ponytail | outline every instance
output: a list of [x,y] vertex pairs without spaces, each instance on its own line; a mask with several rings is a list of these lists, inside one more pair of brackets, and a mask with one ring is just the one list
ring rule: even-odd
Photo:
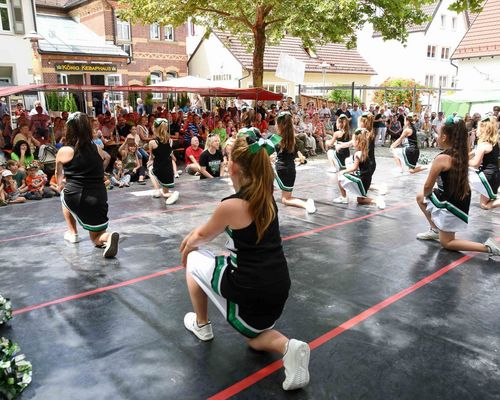
[[449,171],[450,183],[450,195],[458,198],[463,199],[470,193],[470,189],[468,175],[469,149],[468,144],[468,134],[463,120],[454,121],[453,119],[448,119],[442,127],[441,130],[441,134],[446,136],[446,141],[452,145],[446,153],[451,156],[452,164]]
[[261,241],[265,232],[275,218],[276,214],[273,193],[273,188],[274,174],[268,154],[264,148],[254,153],[249,150],[249,145],[246,137],[242,136],[236,139],[231,154],[231,160],[239,166],[240,170],[239,176],[241,197],[249,203],[249,211],[256,226],[257,234],[257,244]]

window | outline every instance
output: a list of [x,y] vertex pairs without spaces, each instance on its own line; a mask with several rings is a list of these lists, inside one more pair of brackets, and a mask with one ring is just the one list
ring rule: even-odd
[[427,50],[427,57],[430,58],[435,58],[436,52],[436,46],[430,45],[428,45]]
[[57,74],[57,84],[62,84],[67,85],[68,83],[68,78],[67,74]]
[[218,75],[213,75],[212,78],[213,81],[227,81],[232,80],[232,75],[230,74],[216,74]]
[[130,44],[121,44],[120,46],[124,52],[125,52],[130,56],[128,57],[132,58],[132,45]]
[[441,15],[441,28],[444,29],[446,28],[446,15]]
[[456,76],[452,76],[451,81],[451,88],[456,88],[457,84],[457,78]]
[[452,17],[451,22],[451,26],[452,30],[456,30],[457,19],[456,17]]
[[447,87],[447,82],[448,84],[447,77],[448,76],[440,76],[439,79],[439,86],[442,87]]
[[164,27],[165,31],[165,35],[164,39],[167,41],[174,41],[174,30],[173,26],[169,25],[168,25]]
[[450,49],[451,48],[443,47],[441,50],[441,59],[449,59]]
[[11,19],[9,7],[7,0],[0,0],[0,32],[11,32],[12,27],[11,24]]
[[118,19],[117,20],[117,36],[118,40],[129,41],[131,40],[131,35],[130,22],[128,21],[122,21]]
[[[150,78],[151,80],[151,85],[157,85],[161,83],[162,81],[162,73],[158,71],[154,71],[156,72],[151,72]],[[155,92],[157,93],[152,93],[154,101],[155,100],[161,100],[164,98],[163,97],[162,93]]]
[[177,73],[172,71],[168,71],[170,72],[167,72],[165,79],[168,80],[177,78]]
[[430,74],[425,76],[425,86],[428,87],[433,87],[434,85],[434,75],[430,75]]
[[[105,85],[108,86],[117,86],[121,85],[121,75],[105,75]],[[109,93],[109,95],[110,105],[123,104],[123,92],[114,92],[114,91]],[[111,108],[114,109],[114,107]]]
[[153,40],[159,40],[160,38],[160,25],[157,23],[155,23],[150,25],[150,38]]
[[265,90],[271,91],[277,93],[287,94],[288,89],[288,85],[287,84],[275,83],[277,84],[271,83],[264,83],[263,87],[264,87]]

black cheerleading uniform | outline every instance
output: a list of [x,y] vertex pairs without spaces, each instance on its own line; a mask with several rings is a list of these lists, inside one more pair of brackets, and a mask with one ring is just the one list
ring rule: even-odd
[[294,184],[296,176],[295,159],[296,147],[292,153],[284,149],[278,144],[275,147],[277,154],[277,159],[275,164],[276,178],[278,185],[282,191],[291,192],[293,191]]
[[[338,151],[335,151],[334,155],[337,162],[340,168],[341,169],[345,169],[346,165],[345,160],[350,157],[350,151],[348,147],[347,148],[343,148]],[[338,142],[345,143],[350,141],[349,135],[344,135],[340,138],[339,137]]]
[[406,138],[407,141],[403,150],[403,154],[404,160],[407,166],[412,169],[416,168],[418,160],[420,153],[418,146],[417,131],[413,123],[411,126],[412,134]]
[[104,172],[102,159],[98,152],[96,145],[93,143],[89,147],[82,149],[74,149],[74,157],[67,163],[63,167],[66,183],[61,195],[61,200],[63,204],[71,213],[83,228],[87,230],[97,232],[105,230],[108,225],[108,215],[107,192],[104,183]]
[[370,142],[369,140],[368,149],[368,157],[370,164],[370,168],[372,176],[376,169],[375,149],[375,135],[372,131]]
[[352,157],[359,159],[358,169],[353,173],[346,173],[342,175],[350,181],[355,183],[359,192],[363,197],[367,197],[367,192],[370,188],[373,174],[373,165],[369,157],[363,160],[356,154]]
[[172,153],[172,149],[171,142],[163,143],[160,140],[156,139],[157,147],[151,151],[154,156],[152,171],[155,177],[159,182],[161,186],[169,188],[174,188],[174,174],[171,155]]
[[[437,188],[434,189],[432,193],[428,198],[435,208],[444,209],[448,211],[460,220],[466,224],[468,223],[468,215],[471,199],[471,191],[462,199],[456,195],[452,195],[450,190],[451,186],[449,179],[449,171],[442,171],[437,180]],[[439,154],[448,154],[445,151]],[[445,228],[439,228],[445,231]]]
[[[286,259],[284,255],[280,233],[277,207],[273,200],[275,212],[275,217],[264,233],[261,241],[257,244],[257,232],[255,222],[242,229],[234,229],[226,228],[228,239],[225,246],[230,251],[230,256],[217,256],[211,284],[214,291],[219,294],[227,300],[227,320],[234,328],[244,335],[251,338],[256,337],[262,330],[271,328],[282,313],[291,284]],[[235,198],[245,200],[240,192],[221,200],[223,201]]]
[[484,181],[483,183],[488,193],[489,198],[493,200],[497,199],[497,193],[500,182],[500,176],[498,164],[499,152],[499,146],[497,142],[493,147],[491,152],[484,154],[483,158],[482,163],[479,169],[479,175],[482,181],[483,180],[481,174],[482,173],[487,182],[488,186]]

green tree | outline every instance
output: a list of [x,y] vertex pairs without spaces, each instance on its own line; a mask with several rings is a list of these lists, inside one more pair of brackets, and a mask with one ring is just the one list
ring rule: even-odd
[[[169,24],[179,26],[191,18],[194,23],[205,26],[208,30],[216,29],[226,31],[238,37],[248,46],[248,50],[253,52],[253,87],[262,87],[264,69],[263,60],[266,43],[278,43],[286,34],[301,38],[306,48],[311,48],[328,42],[345,43],[349,47],[355,46],[357,31],[367,22],[372,24],[375,30],[380,32],[384,39],[396,39],[404,42],[407,37],[407,26],[423,23],[427,18],[422,10],[422,6],[433,3],[434,0],[389,1],[385,0],[362,1],[356,0],[291,0],[287,1],[267,0],[194,0],[175,1],[154,0],[120,0],[119,18],[135,22]],[[474,12],[480,11],[483,0],[456,0],[451,6],[456,11],[462,11],[468,8]]]
[[[402,103],[409,105],[413,104],[414,91],[413,88],[418,88],[423,87],[414,80],[399,78],[390,78],[378,85],[381,87],[394,87],[409,88],[402,90],[379,90],[375,91],[373,99],[374,103],[382,104],[386,103],[392,106],[398,106]],[[415,111],[421,111],[421,105],[419,92],[417,91],[415,98]]]
[[[334,101],[338,104],[344,102],[348,102],[349,104],[352,100],[352,92],[348,90],[337,89],[333,89],[328,95],[328,100]],[[355,94],[354,98],[354,102],[361,104],[361,100],[358,95],[357,97]]]

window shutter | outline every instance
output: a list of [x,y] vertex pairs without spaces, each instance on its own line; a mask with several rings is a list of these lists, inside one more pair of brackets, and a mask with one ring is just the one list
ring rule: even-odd
[[14,32],[17,34],[23,34],[25,33],[25,29],[24,25],[23,16],[22,4],[21,0],[12,0],[12,12],[14,23],[13,22]]

